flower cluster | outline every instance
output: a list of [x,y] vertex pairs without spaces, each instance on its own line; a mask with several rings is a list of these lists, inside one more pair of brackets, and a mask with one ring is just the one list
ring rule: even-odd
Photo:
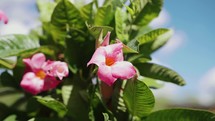
[[55,88],[61,81],[59,80],[61,80],[68,75],[69,72],[67,64],[65,62],[55,61],[49,61],[51,60],[46,61],[46,59],[45,55],[41,53],[38,53],[34,55],[32,56],[34,57],[30,58],[23,59],[24,64],[25,62],[26,68],[25,73],[23,77],[20,85],[25,91],[29,92],[34,95],[35,95],[43,91],[47,91],[47,90]]
[[108,85],[110,86],[118,79],[116,78],[125,79],[129,79],[133,77],[136,73],[136,71],[134,67],[130,62],[124,61],[123,53],[122,49],[123,47],[123,43],[119,41],[117,43],[109,45],[110,32],[108,32],[104,39],[104,40],[100,47],[97,48],[92,57],[90,61],[89,61],[87,65],[94,64],[96,64],[98,67],[98,76],[100,80],[104,82]]

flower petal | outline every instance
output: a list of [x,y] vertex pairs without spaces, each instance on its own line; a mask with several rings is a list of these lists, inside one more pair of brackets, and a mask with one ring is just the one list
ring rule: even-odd
[[109,45],[110,36],[111,32],[108,31],[108,32],[104,38],[104,40],[101,44],[101,46],[105,46]]
[[44,84],[43,91],[45,91],[56,88],[56,87],[61,81],[58,80],[54,77],[50,76],[46,76],[44,80]]
[[51,63],[46,65],[44,68],[44,69],[49,76],[52,76],[57,77],[61,80],[64,79],[62,78],[68,76],[69,72],[67,64],[65,62],[55,61]]
[[32,72],[29,72],[24,75],[20,85],[21,85],[22,88],[26,91],[34,95],[38,94],[39,93],[43,90],[44,82],[44,81],[39,78]]
[[3,20],[5,25],[6,24],[8,23],[8,18],[3,11],[0,10],[0,20]]
[[34,55],[33,56],[31,59],[31,63],[33,67],[33,68],[38,69],[40,69],[43,65],[45,62],[46,58],[44,54],[42,53],[38,53]]
[[104,65],[100,65],[98,69],[98,75],[99,79],[106,83],[106,84],[110,86],[118,79],[114,77],[113,78],[111,71],[111,67]]
[[117,62],[111,66],[111,69],[113,77],[118,78],[125,79],[129,79],[133,77],[136,73],[136,71],[133,65],[129,62],[125,61],[120,61],[122,62]]
[[90,64],[96,64],[97,66],[101,65],[105,63],[105,55],[106,55],[104,47],[100,47],[98,48],[97,48],[93,55],[91,59],[87,64],[88,67]]
[[109,57],[114,58],[115,61],[123,61],[124,57],[123,59],[123,50],[122,52],[123,44],[121,43],[115,43],[117,44],[112,44],[104,47],[106,52],[106,56]]

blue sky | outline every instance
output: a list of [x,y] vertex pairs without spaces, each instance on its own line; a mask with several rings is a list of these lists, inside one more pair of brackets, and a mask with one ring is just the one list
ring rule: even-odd
[[[171,40],[167,44],[166,46],[159,50],[153,55],[154,61],[167,66],[173,69],[178,72],[184,77],[188,84],[184,87],[179,87],[175,85],[171,84],[167,84],[159,93],[164,98],[163,92],[169,96],[165,97],[173,101],[181,99],[187,101],[189,96],[196,96],[196,99],[202,101],[201,98],[213,97],[208,99],[207,103],[215,102],[215,91],[209,93],[210,89],[215,87],[215,36],[214,38],[215,33],[213,29],[215,28],[215,6],[214,8],[215,2],[214,0],[164,0],[164,8],[159,18],[152,23],[155,28],[160,27],[165,27],[173,29],[175,33]],[[4,26],[0,23],[0,34],[4,34],[19,33],[27,34],[29,30],[39,24],[37,19],[38,15],[36,11],[35,4],[35,0],[0,0],[0,9],[4,11],[8,14],[10,20],[8,25]],[[178,93],[180,97],[177,95]]]

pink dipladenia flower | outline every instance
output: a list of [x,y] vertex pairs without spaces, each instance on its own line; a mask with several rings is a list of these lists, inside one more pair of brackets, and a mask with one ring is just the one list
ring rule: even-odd
[[[31,58],[23,59],[23,63],[24,62],[26,66],[26,70],[21,82],[21,86],[25,91],[29,92],[34,95],[35,95],[43,91],[46,91],[50,89],[56,88],[57,85],[61,82],[62,78],[67,76],[68,74],[69,73],[67,64],[65,62],[55,61],[49,61],[51,60],[46,61],[45,55],[41,53],[39,53],[32,56],[34,57]],[[56,79],[57,76],[60,80]]]
[[117,42],[119,43],[109,45],[109,38],[110,34],[108,31],[108,33],[104,39],[104,41],[99,48],[97,48],[93,55],[91,59],[88,63],[87,65],[94,64],[96,64],[98,67],[98,73],[97,73],[99,78],[108,85],[110,86],[118,79],[116,78],[125,79],[129,79],[133,77],[136,73],[136,71],[134,67],[130,62],[124,61],[122,47],[123,49],[123,45],[122,42]]
[[3,11],[0,10],[0,20],[3,20],[6,25],[8,22],[8,18]]

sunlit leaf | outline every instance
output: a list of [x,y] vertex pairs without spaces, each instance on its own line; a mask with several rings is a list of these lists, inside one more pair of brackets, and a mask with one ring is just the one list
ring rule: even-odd
[[144,120],[142,121],[214,121],[215,119],[215,114],[211,112],[201,110],[187,109],[165,109],[167,110],[162,110],[154,112],[151,114]]
[[185,85],[185,82],[183,78],[176,72],[171,69],[168,68],[157,64],[151,63],[135,63],[134,65],[139,71],[140,75],[151,78],[160,80],[168,82],[174,83],[181,86]]
[[80,9],[80,12],[83,17],[85,20],[86,21],[91,22],[92,21],[93,13],[93,2],[90,3],[84,6]]
[[18,34],[14,35],[5,35],[0,37],[0,58],[2,58],[12,56],[16,56],[20,54],[24,51],[37,48],[40,46],[39,43],[38,39],[30,37],[26,35],[21,35]]
[[140,43],[139,45],[139,49],[142,54],[150,54],[155,51],[157,50],[166,44],[167,42],[171,37],[173,33],[173,31],[168,29],[158,29],[154,30],[143,35],[138,38],[138,42]]
[[[151,0],[149,3],[148,1],[146,5],[144,5],[143,9],[140,10],[140,12],[138,12],[138,14],[135,19],[133,24],[140,26],[144,26],[151,22],[152,20],[158,16],[161,10],[163,4],[163,0]],[[139,7],[135,8],[138,10],[139,10]],[[142,7],[141,5],[140,9]],[[139,1],[141,0],[136,0]],[[147,1],[149,0],[144,0]]]
[[126,105],[129,111],[132,115],[133,117],[137,117],[141,118],[146,116],[149,115],[152,110],[154,106],[155,100],[152,92],[151,91],[144,82],[137,80],[128,80],[124,90],[124,95],[123,97]]

